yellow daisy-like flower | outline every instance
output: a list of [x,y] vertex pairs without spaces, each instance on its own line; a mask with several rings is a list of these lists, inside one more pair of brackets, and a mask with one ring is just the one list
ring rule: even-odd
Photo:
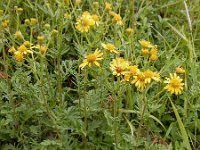
[[101,60],[103,59],[102,55],[103,55],[100,50],[96,49],[94,53],[91,53],[85,56],[85,59],[84,59],[82,64],[79,65],[79,68],[83,69],[84,67],[88,65],[89,67],[93,64],[97,65],[99,68],[100,64],[96,61]]
[[110,3],[106,2],[105,3],[105,8],[108,12],[109,11],[112,9],[112,5]]
[[100,17],[97,15],[92,15],[92,19],[93,19],[96,26],[99,26],[100,21]]
[[125,81],[129,81],[131,77],[133,77],[137,75],[140,71],[138,68],[139,67],[135,65],[133,66],[128,66],[128,71],[125,73],[124,78]]
[[31,43],[29,41],[24,41],[23,45],[27,47],[28,49],[31,45]]
[[95,25],[95,22],[89,12],[85,11],[87,12],[83,12],[82,16],[81,16],[77,19],[76,26],[75,26],[77,30],[79,30],[81,32],[88,32],[89,28],[94,25]]
[[118,53],[118,51],[116,51],[116,47],[112,44],[110,43],[106,43],[108,44],[101,43],[101,46],[105,49],[107,49],[110,53],[115,52],[113,53]]
[[22,46],[21,44],[18,48],[18,51],[24,54],[27,54],[28,49],[27,48],[23,43]]
[[16,31],[14,35],[15,35],[15,37],[19,39],[23,39],[23,35],[22,35],[21,31]]
[[23,61],[24,56],[23,53],[19,52],[21,51],[16,51],[15,53],[14,51],[14,56],[16,60],[20,62]]
[[131,77],[131,76],[130,72],[128,72],[124,74],[124,76],[123,80],[125,81],[129,81]]
[[127,69],[129,65],[128,62],[123,59],[124,58],[118,57],[120,58],[113,59],[111,63],[110,64],[110,68],[112,72],[113,75],[118,75],[116,76],[125,75],[127,73],[126,69]]
[[141,54],[145,57],[147,57],[149,54],[149,50],[145,48],[142,48],[141,50]]
[[135,85],[139,91],[143,91],[146,87],[146,83],[145,80],[146,78],[144,73],[143,72],[139,72],[135,77],[134,75],[134,80],[130,83],[134,84],[135,84]]
[[152,47],[154,48],[151,48],[150,53],[152,55],[157,55],[158,51],[156,47]]
[[15,53],[16,51],[15,47],[13,46],[10,48],[9,48],[8,52],[11,53]]
[[152,70],[146,70],[145,72],[144,70],[145,82],[146,83],[150,83],[152,79],[156,81],[160,81],[160,77],[159,73],[151,71]]
[[1,23],[2,27],[7,28],[9,25],[10,21],[8,20],[3,20]]
[[48,48],[44,45],[36,45],[35,48],[37,48],[42,54],[46,52]]
[[37,40],[39,44],[42,44],[44,40],[45,37],[42,35],[38,36],[37,35]]
[[143,39],[139,40],[139,42],[142,48],[151,48],[152,46],[150,42]]
[[110,12],[110,13],[113,17],[113,18],[116,23],[116,24],[121,25],[122,25],[122,19],[120,15],[121,14],[118,14],[114,12]]
[[186,72],[185,71],[182,67],[177,67],[176,70],[177,75],[178,74],[182,74]]
[[129,27],[129,28],[126,29],[127,34],[130,35],[132,32],[133,34],[133,29]]
[[21,53],[26,55],[28,53],[34,53],[32,51],[28,50],[26,46],[23,44],[18,47],[18,51],[21,52]]
[[137,65],[132,65],[134,66],[128,66],[128,69],[131,75],[134,76],[136,75],[141,71],[139,70]]
[[158,58],[158,56],[154,54],[150,56],[150,60],[152,61],[156,61]]
[[183,89],[183,87],[184,83],[182,83],[183,79],[182,80],[179,76],[178,77],[176,73],[172,74],[170,74],[170,77],[165,79],[164,83],[167,83],[167,85],[163,88],[169,92],[171,92],[171,94],[180,95],[182,93]]

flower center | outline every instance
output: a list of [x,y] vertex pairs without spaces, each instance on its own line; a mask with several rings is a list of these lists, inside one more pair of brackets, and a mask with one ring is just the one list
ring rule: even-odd
[[105,45],[107,46],[108,50],[110,50],[110,51],[114,49],[114,45],[110,44]]
[[87,57],[87,61],[91,63],[95,62],[97,58],[94,54],[89,54]]
[[83,26],[85,27],[90,26],[90,19],[86,18],[83,18],[82,21]]
[[172,87],[176,88],[180,87],[180,81],[176,79],[172,79],[170,83]]
[[116,72],[118,73],[120,73],[124,70],[120,67],[116,67]]
[[120,21],[121,21],[121,16],[117,14],[114,16],[114,17],[117,22]]
[[145,78],[144,74],[138,74],[137,76],[138,80],[143,81],[145,80]]

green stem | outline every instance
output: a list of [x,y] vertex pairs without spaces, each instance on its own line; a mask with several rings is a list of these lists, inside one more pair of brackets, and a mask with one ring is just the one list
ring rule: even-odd
[[[61,106],[64,106],[64,102],[62,98],[63,89],[62,88],[62,76],[61,69],[62,53],[62,49],[61,45],[64,43],[62,43],[63,39],[63,36],[57,36],[57,47],[58,51],[57,64],[57,70],[58,74],[57,77],[58,85],[57,83],[58,93],[58,101],[61,101]],[[60,4],[59,7],[60,15],[59,19],[60,18],[58,22],[58,32],[61,33],[57,35],[63,34],[62,33],[64,26],[64,19],[63,21],[64,11],[63,13],[64,9],[63,6],[65,5]]]
[[[87,125],[88,127],[87,118],[87,104],[86,99],[87,101],[86,96],[87,89],[85,89],[84,96],[84,120],[85,134],[83,138],[84,146],[85,150],[87,150],[87,137],[86,139],[87,133]],[[84,81],[84,86],[87,87],[88,77],[88,71],[86,68],[85,70],[84,74],[85,72]]]

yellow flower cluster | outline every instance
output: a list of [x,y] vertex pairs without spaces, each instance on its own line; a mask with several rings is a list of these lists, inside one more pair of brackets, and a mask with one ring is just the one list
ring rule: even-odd
[[17,51],[14,46],[10,48],[8,52],[12,53],[13,54],[14,54],[15,59],[20,62],[22,62],[24,58],[24,57],[27,53],[31,53],[33,52],[29,50],[27,44],[27,40],[25,44],[25,42],[17,48]]
[[99,26],[100,18],[99,16],[94,14],[95,15],[91,15],[89,12],[85,11],[86,12],[82,12],[84,13],[77,19],[76,26],[75,26],[78,31],[83,32],[88,32],[91,26],[95,26],[93,25]]
[[156,46],[151,44],[152,43],[143,39],[142,39],[140,40],[139,41],[139,42],[141,46],[141,52],[144,57],[149,57],[150,60],[154,62],[155,61],[158,59],[158,55],[157,57],[158,51]]
[[[149,69],[144,70],[142,69],[140,70],[137,65],[132,65],[122,57],[117,57],[110,62],[110,67],[109,67],[112,73],[112,75],[117,76],[124,79],[123,80],[123,81],[127,81],[131,83],[132,84],[134,84],[138,91],[142,91],[145,90],[148,85],[153,81],[159,82],[160,81],[160,75],[157,71],[153,71]],[[172,74],[170,74],[170,77],[165,79],[164,83],[168,84],[163,88],[173,94],[174,94],[178,95],[182,93],[184,83],[182,83],[182,79],[176,74],[181,74],[185,73],[185,70],[181,67],[177,67],[176,69],[176,73]],[[88,65],[89,67],[93,64],[94,64],[99,67],[100,65],[98,61],[103,59],[103,54],[100,50],[96,49],[94,53],[90,53],[86,55],[85,54],[85,59],[82,61],[84,62],[79,65],[79,68],[83,69],[84,67]],[[156,47],[152,45],[149,41],[141,40],[139,41],[141,45],[143,47],[141,48],[146,48],[149,52],[149,47],[151,56],[153,55],[157,55],[157,51]],[[117,48],[111,43],[101,43],[102,47],[107,50],[111,53],[116,53],[118,54]]]
[[31,46],[31,45],[30,41],[25,41],[22,33],[19,30],[15,32],[14,36],[17,38],[22,39],[24,40],[23,44],[19,45],[16,49],[15,46],[13,46],[7,51],[12,54],[13,54],[16,60],[16,61],[21,62],[24,60],[25,55],[27,55],[29,53],[33,54],[33,48],[35,48],[39,50],[41,54],[44,54],[47,50],[47,46],[46,46],[43,44],[44,40],[44,36],[38,36],[37,38],[38,44],[35,46]]
[[[96,14],[92,14],[92,15],[87,11],[86,11],[82,13],[82,15],[77,18],[76,21],[75,27],[78,31],[83,32],[88,32],[91,27],[95,25],[98,27],[100,23],[100,16],[99,16]],[[112,17],[113,15],[113,20],[116,24],[120,25],[124,24],[122,22],[122,17],[120,16],[121,15],[114,12],[110,10],[112,10],[112,5],[110,3],[106,2],[105,3],[105,10],[109,12],[111,15]],[[128,34],[132,33],[134,31],[130,28],[128,28],[127,31]],[[94,7],[98,7],[98,2],[94,3],[93,2]],[[69,18],[67,12],[64,16],[65,18]]]
[[8,20],[4,20],[1,22],[1,26],[4,28],[7,28],[9,25],[10,21],[7,19]]
[[127,61],[120,57],[119,58],[113,59],[111,63],[110,64],[110,69],[112,72],[112,74],[118,76],[123,75],[123,77],[125,81],[129,81],[136,86],[139,91],[143,91],[146,88],[147,84],[151,83],[152,80],[156,81],[160,81],[160,76],[158,72],[154,72],[150,70],[145,70],[144,72],[140,71],[140,70],[137,65],[130,65]]

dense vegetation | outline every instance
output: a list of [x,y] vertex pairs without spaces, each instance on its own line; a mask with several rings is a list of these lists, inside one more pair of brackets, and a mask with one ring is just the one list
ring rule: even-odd
[[113,149],[132,150],[185,150],[200,149],[200,43],[200,4],[199,0],[186,1],[182,0],[123,0],[42,0],[0,0],[0,7],[0,131],[0,149],[5,150],[12,149],[71,150],[81,149],[90,150],[108,150]]

